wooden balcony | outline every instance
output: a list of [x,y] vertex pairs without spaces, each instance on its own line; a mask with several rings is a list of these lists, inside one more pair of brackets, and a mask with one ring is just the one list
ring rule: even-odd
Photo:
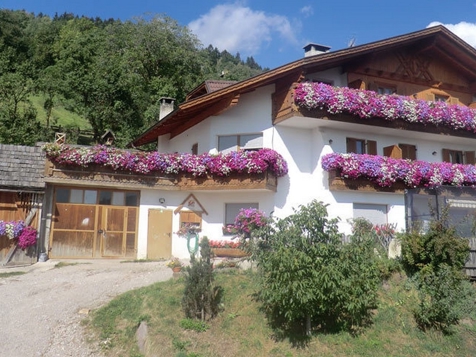
[[123,171],[116,171],[97,166],[86,167],[88,168],[57,166],[47,159],[45,170],[45,182],[52,184],[70,185],[130,189],[153,189],[177,191],[232,190],[263,190],[276,192],[277,188],[277,178],[273,173],[269,172],[258,174],[233,174],[223,177],[217,176],[197,177],[187,174],[161,175],[156,175],[150,174],[144,175],[128,173]]
[[394,184],[390,187],[382,187],[368,180],[363,178],[355,179],[351,179],[343,178],[334,170],[328,172],[329,176],[329,191],[345,191],[362,192],[375,193],[379,192],[384,193],[392,193],[403,194],[406,187],[403,182],[398,182]]

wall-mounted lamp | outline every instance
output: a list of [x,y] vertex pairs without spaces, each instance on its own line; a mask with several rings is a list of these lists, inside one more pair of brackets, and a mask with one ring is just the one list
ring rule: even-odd
[[329,141],[329,145],[332,145],[333,141],[332,139],[329,139],[328,143]]
[[165,198],[159,198],[159,202],[160,204],[164,204],[165,202]]
[[438,153],[435,151],[433,151],[432,154],[434,156]]

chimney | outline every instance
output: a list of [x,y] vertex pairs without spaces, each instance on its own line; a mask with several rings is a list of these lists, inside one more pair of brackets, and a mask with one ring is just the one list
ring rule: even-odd
[[305,52],[305,57],[321,54],[328,52],[329,52],[330,48],[331,47],[323,45],[312,43],[310,43],[303,47]]
[[159,116],[159,120],[163,119],[165,117],[169,114],[174,110],[174,104],[175,100],[174,98],[166,97],[161,97],[159,100],[160,105]]

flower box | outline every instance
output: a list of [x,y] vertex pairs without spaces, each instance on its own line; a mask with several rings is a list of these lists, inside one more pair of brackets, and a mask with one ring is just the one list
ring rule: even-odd
[[407,188],[403,182],[397,182],[390,187],[382,187],[377,184],[372,182],[365,178],[351,179],[341,177],[337,170],[332,170],[328,172],[329,178],[329,191],[351,191],[372,192],[376,192],[395,193],[402,194],[406,188]]
[[212,254],[216,257],[236,257],[234,258],[250,256],[247,252],[246,252],[238,248],[211,248]]
[[45,182],[52,183],[63,183],[84,185],[85,184],[89,185],[96,184],[107,187],[117,187],[138,189],[139,188],[157,188],[163,190],[174,190],[178,191],[183,190],[187,191],[192,190],[234,190],[247,189],[264,190],[276,192],[277,188],[277,176],[273,173],[269,171],[261,173],[247,174],[249,173],[232,173],[227,176],[213,176],[195,177],[190,174],[183,173],[163,175],[153,174],[142,175],[94,165],[87,167],[67,166],[55,164],[47,160],[45,172]]

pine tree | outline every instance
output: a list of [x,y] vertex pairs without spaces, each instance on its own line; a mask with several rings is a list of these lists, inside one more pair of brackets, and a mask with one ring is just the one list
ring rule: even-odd
[[214,277],[213,266],[211,260],[211,250],[209,244],[208,238],[204,237],[200,243],[200,257],[198,260],[193,254],[191,257],[191,266],[185,268],[185,285],[184,294],[182,300],[182,308],[187,318],[199,319],[203,321],[215,317],[219,311],[219,307],[223,294],[223,288],[214,284]]

